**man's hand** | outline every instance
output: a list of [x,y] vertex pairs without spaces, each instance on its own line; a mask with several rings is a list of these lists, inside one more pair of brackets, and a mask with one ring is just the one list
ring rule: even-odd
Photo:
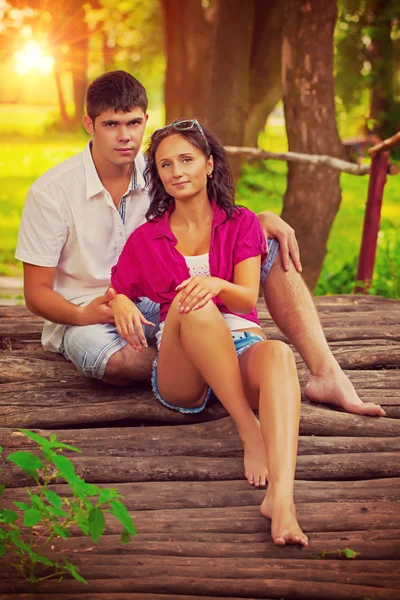
[[115,324],[119,334],[125,340],[135,349],[142,351],[142,346],[148,347],[147,341],[143,330],[142,323],[153,326],[155,325],[147,320],[133,302],[126,296],[122,294],[115,295],[110,302],[115,319]]
[[282,263],[285,270],[289,270],[290,259],[291,258],[298,272],[302,272],[299,248],[294,229],[284,221],[277,215],[271,212],[265,211],[257,214],[257,217],[267,238],[276,238],[280,245]]
[[115,324],[112,308],[109,306],[109,302],[116,296],[114,289],[110,287],[103,295],[93,299],[90,303],[85,306],[81,307],[81,325],[104,324]]
[[190,312],[192,310],[196,310],[206,305],[210,300],[221,292],[224,282],[220,278],[204,276],[195,276],[183,281],[183,282],[176,287],[176,290],[180,292],[178,298],[178,310],[181,314]]

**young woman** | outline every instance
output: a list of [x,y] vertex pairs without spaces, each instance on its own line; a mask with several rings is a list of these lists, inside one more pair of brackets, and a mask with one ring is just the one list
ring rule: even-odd
[[[136,349],[147,346],[141,323],[149,324],[132,301],[144,295],[161,304],[161,324],[157,339],[159,352],[154,364],[153,389],[158,400],[167,407],[185,413],[202,412],[213,392],[233,418],[243,444],[245,476],[252,485],[265,485],[268,476],[268,489],[261,506],[261,513],[272,521],[271,531],[274,542],[280,545],[288,543],[309,544],[297,521],[293,493],[300,411],[300,391],[294,358],[288,346],[278,341],[267,341],[260,327],[255,307],[259,290],[260,264],[266,253],[265,237],[255,215],[247,209],[235,206],[231,173],[224,149],[211,134],[203,129],[197,120],[176,122],[154,132],[147,153],[150,202],[148,221],[131,235],[112,273],[111,284],[117,294],[111,304],[118,332]],[[259,422],[252,409],[259,409]]]

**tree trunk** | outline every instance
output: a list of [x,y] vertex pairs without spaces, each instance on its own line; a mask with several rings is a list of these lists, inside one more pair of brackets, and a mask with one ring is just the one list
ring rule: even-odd
[[370,11],[368,17],[371,43],[368,49],[367,56],[371,64],[371,82],[370,117],[372,124],[369,130],[383,139],[391,136],[396,132],[399,125],[400,119],[394,98],[393,87],[393,48],[391,36],[392,24],[390,10],[393,5],[393,0],[373,0],[370,5]]
[[281,47],[282,41],[283,7],[281,0],[256,0],[255,5],[254,24],[250,74],[249,109],[246,121],[243,146],[257,147],[258,134],[263,130],[268,116],[282,97],[281,74]]
[[[255,0],[247,0],[244,7],[243,0],[219,0],[216,17],[216,24],[214,37],[210,92],[208,103],[207,122],[210,127],[224,145],[241,146],[244,140],[245,126],[249,110],[250,67],[251,61],[255,6]],[[236,180],[240,169],[241,159],[233,156],[230,161]]]
[[165,95],[166,122],[169,123],[178,118],[196,118],[202,121],[205,119],[210,77],[209,73],[212,38],[212,26],[206,19],[201,0],[162,0],[165,28],[165,42],[167,62],[164,97]]
[[75,109],[73,123],[76,128],[80,124],[84,112],[85,96],[87,85],[88,56],[89,44],[89,30],[85,18],[85,9],[80,4],[72,16],[74,28],[74,37],[70,47],[70,60],[73,83],[73,93]]
[[60,114],[60,121],[63,129],[67,130],[69,123],[69,119],[68,115],[66,111],[66,105],[64,96],[61,84],[61,67],[60,62],[56,61],[54,68],[54,73],[58,99]]
[[[337,15],[336,0],[285,0],[282,59],[283,63],[283,93],[286,127],[290,151],[312,154],[325,154],[342,158],[343,151],[336,126],[334,96],[333,63],[333,33]],[[341,200],[340,173],[330,168],[296,164],[290,163],[288,170],[288,186],[285,195],[282,217],[295,228],[300,247],[305,281],[311,289],[315,287],[324,261],[328,237]]]

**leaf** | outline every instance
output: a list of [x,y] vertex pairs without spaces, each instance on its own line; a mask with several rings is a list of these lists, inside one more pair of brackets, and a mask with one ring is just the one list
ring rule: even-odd
[[0,542],[0,557],[5,555],[7,552],[7,547],[5,545]]
[[51,459],[53,463],[57,468],[61,476],[67,481],[72,480],[70,481],[75,481],[77,477],[74,467],[69,459],[61,455],[55,454]]
[[126,531],[134,535],[137,535],[135,527],[131,518],[128,511],[123,503],[118,500],[112,500],[110,504],[113,515],[117,518],[124,527]]
[[64,559],[63,565],[72,575],[76,580],[81,582],[87,584],[87,582],[78,572],[75,566]]
[[18,467],[25,471],[26,469],[33,470],[39,469],[43,468],[43,464],[39,457],[32,453],[27,451],[18,451],[11,454],[7,457],[10,461],[14,462]]
[[51,504],[55,507],[59,509],[61,509],[63,503],[63,499],[57,494],[54,491],[45,489],[47,490],[43,490],[43,493],[49,502]]
[[18,508],[24,511],[30,510],[31,506],[23,502],[15,501],[12,503]]
[[35,508],[40,511],[42,510],[46,510],[48,508],[44,503],[39,496],[28,491],[28,493],[30,497],[33,509],[34,508]]
[[69,514],[64,511],[53,506],[49,506],[47,507],[46,508],[48,513],[55,516],[60,517],[67,518]]
[[37,510],[32,508],[25,512],[24,519],[24,526],[31,527],[37,524],[41,519],[41,515],[40,511]]
[[68,529],[60,527],[60,526],[53,524],[53,528],[56,533],[63,539],[66,539],[72,535]]
[[97,543],[101,536],[103,532],[105,524],[105,519],[104,515],[102,511],[99,507],[95,507],[89,512],[88,522],[90,534],[92,539],[94,543]]
[[18,515],[15,511],[7,509],[0,509],[0,523],[12,524],[13,523],[18,520],[19,516]]
[[360,556],[360,553],[348,548],[346,548],[340,551],[341,555],[345,556],[345,558],[350,559],[354,559],[358,556]]
[[82,521],[78,522],[77,521],[77,525],[85,535],[89,536],[90,534],[89,528],[86,522]]
[[50,443],[48,439],[44,437],[29,430],[23,429],[18,429],[28,437],[40,445],[45,447],[50,445]]
[[37,562],[43,564],[47,566],[54,566],[55,563],[48,558],[44,556],[38,554],[34,552],[31,552],[31,557],[34,562]]
[[20,549],[25,550],[28,554],[32,554],[32,552],[33,552],[29,546],[27,546],[20,537],[20,532],[19,530],[9,531],[9,536],[15,546],[19,547]]
[[131,540],[131,535],[129,532],[125,531],[121,534],[121,543],[126,544],[130,542]]
[[3,494],[6,488],[6,485],[4,484],[0,484],[0,497]]

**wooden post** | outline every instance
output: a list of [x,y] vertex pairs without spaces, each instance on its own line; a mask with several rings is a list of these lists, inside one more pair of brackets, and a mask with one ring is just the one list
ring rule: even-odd
[[360,292],[367,294],[371,285],[375,261],[378,234],[380,225],[380,220],[383,192],[387,177],[389,158],[389,152],[385,151],[373,155],[371,167],[365,216],[356,280],[355,293]]

